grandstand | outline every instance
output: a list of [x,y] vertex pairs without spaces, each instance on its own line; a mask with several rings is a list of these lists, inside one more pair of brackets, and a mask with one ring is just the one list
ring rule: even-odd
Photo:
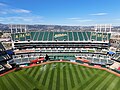
[[77,54],[76,56],[78,61],[79,60],[88,60],[89,63],[93,64],[106,65],[112,65],[113,63],[114,62],[110,60],[110,56],[108,56],[100,54],[88,54],[82,53],[84,54]]
[[7,52],[5,48],[1,42],[0,43],[0,74],[7,71],[11,69],[12,67],[8,61],[12,59],[11,57]]
[[[78,54],[83,54],[87,55],[88,53],[92,55],[104,56],[101,58],[99,58],[90,56],[82,59],[89,59],[89,63],[99,64],[103,65],[112,64],[113,62],[109,60],[109,58],[104,57],[107,55],[109,44],[110,46],[109,42],[111,35],[111,33],[103,32],[87,32],[69,31],[52,31],[54,32],[48,31],[41,31],[31,32],[27,31],[29,32],[23,32],[13,33],[12,32],[11,37],[13,44],[13,48],[15,48],[15,55],[13,58],[16,63],[17,61],[17,64],[30,63],[32,59],[38,58],[42,55],[45,56],[45,54],[48,54],[50,58],[50,60],[76,60]],[[22,58],[25,54],[27,56],[24,58]],[[22,57],[21,56],[22,54]],[[61,55],[63,56],[60,56]]]
[[118,62],[120,62],[120,51],[115,52],[117,53],[111,58],[114,60]]
[[0,61],[2,61],[6,60],[6,61],[11,59],[11,58],[7,53],[4,47],[0,41]]
[[93,48],[106,48],[107,50],[107,46],[108,47],[111,34],[109,33],[104,33],[88,32],[29,32],[25,33],[18,33],[12,34],[12,39],[14,43],[15,41],[14,46],[16,48],[20,49],[24,48],[22,49],[31,48],[66,48],[64,47],[69,48],[78,48],[76,47],[80,48],[84,47]]
[[47,42],[52,41],[75,41],[73,42],[77,41],[82,42],[94,41],[99,42],[99,41],[104,42],[109,42],[111,34],[110,33],[106,33],[92,32],[71,32],[73,31],[69,32],[51,32],[45,31],[47,32],[32,32],[22,33],[18,33],[12,34],[12,40],[15,41],[29,41],[27,40],[34,41],[38,41],[36,42],[40,41],[38,42],[43,41],[41,42],[45,41],[49,41]]

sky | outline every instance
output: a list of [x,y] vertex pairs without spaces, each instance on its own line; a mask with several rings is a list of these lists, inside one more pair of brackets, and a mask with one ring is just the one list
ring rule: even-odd
[[70,25],[75,26],[90,25],[101,24],[105,24],[120,25],[120,0],[0,0],[0,23],[9,24],[38,24],[57,25]]

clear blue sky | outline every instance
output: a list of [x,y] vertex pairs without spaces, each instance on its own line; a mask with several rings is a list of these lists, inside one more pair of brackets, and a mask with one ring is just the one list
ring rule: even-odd
[[120,25],[120,0],[0,0],[0,23],[12,23],[31,24],[52,24],[69,25],[88,25],[103,24],[107,24]]

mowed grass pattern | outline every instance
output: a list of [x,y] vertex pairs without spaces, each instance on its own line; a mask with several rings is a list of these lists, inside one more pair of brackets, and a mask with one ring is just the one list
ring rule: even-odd
[[66,62],[56,62],[48,64],[39,66],[38,66],[30,68],[23,69],[19,71],[15,71],[4,76],[0,77],[0,90],[120,90],[120,77],[118,77],[112,74],[102,70],[90,68],[84,66],[76,65],[78,64],[73,64]]

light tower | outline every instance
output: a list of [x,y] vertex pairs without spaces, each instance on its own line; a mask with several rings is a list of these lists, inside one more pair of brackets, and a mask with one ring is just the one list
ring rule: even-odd
[[95,32],[104,32],[111,33],[112,31],[111,32],[112,28],[112,24],[96,24],[94,28],[95,28]]

